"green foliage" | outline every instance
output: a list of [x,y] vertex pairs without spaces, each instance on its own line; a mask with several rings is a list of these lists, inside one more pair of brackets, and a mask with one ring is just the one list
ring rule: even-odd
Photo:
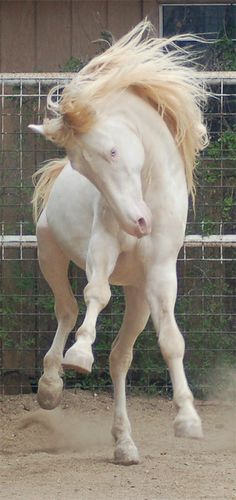
[[9,335],[9,330],[15,330],[17,327],[17,321],[14,313],[16,310],[17,299],[15,295],[10,297],[5,295],[1,293],[0,296],[0,315],[2,319],[2,322],[0,330],[0,343],[2,348],[10,348],[15,347],[16,343],[14,337],[10,333]]
[[[72,56],[65,62],[65,64],[61,66],[60,67],[60,71],[63,72],[78,72],[87,64],[89,60],[88,58],[82,59]],[[99,53],[104,52],[113,42],[113,38],[112,34],[108,31],[105,30],[101,32],[101,38],[99,41]]]
[[225,196],[223,200],[222,217],[223,221],[227,221],[229,222],[231,221],[231,217],[232,211],[235,205],[235,200],[234,202],[233,194],[227,196]]
[[215,46],[216,54],[218,61],[218,70],[227,71],[236,71],[236,54],[235,45],[233,41],[226,33],[221,39],[216,42]]
[[62,66],[60,66],[60,71],[63,72],[77,72],[79,71],[85,66],[86,62],[80,59],[73,56],[71,56],[69,60]]
[[112,45],[114,41],[113,36],[111,32],[106,30],[103,30],[101,33],[101,37],[103,41],[107,42],[108,46],[111,46]]
[[[9,349],[14,347],[15,345],[14,340],[5,329],[1,328],[0,329],[0,345],[2,349]],[[1,309],[0,312],[0,314],[5,314],[5,311]]]
[[[218,38],[215,42],[210,44],[207,49],[204,55],[204,59],[203,63],[206,70],[211,71],[236,71],[236,48],[234,40],[234,26],[229,22],[224,27],[218,34]],[[232,17],[233,20],[233,14]]]
[[207,149],[207,154],[209,158],[216,159],[220,159],[222,150],[227,158],[231,159],[235,159],[236,157],[236,125],[234,125],[231,130],[229,127],[228,129],[224,131],[220,137],[214,141],[211,140],[209,145]]
[[33,324],[31,329],[35,329],[35,319],[34,314],[40,311],[43,314],[50,314],[50,318],[54,320],[54,300],[52,295],[43,295],[34,296],[36,283],[35,274],[33,269],[22,272],[22,262],[13,261],[11,265],[11,280],[10,278],[11,287],[14,288],[14,293],[4,293],[0,294],[0,318],[1,322],[0,335],[0,340],[2,349],[18,349],[23,350],[35,346],[35,338],[33,337],[29,328],[29,323]]
[[216,234],[220,231],[219,222],[223,223],[228,223],[231,228],[228,232],[234,232],[233,223],[235,216],[235,198],[236,178],[235,171],[236,149],[236,126],[231,127],[233,128],[228,127],[221,136],[211,141],[208,147],[206,155],[199,164],[198,175],[205,190],[199,193],[198,207],[204,207],[204,214],[200,221],[203,234],[206,235]]
[[48,295],[42,296],[42,295],[37,297],[37,306],[40,311],[45,312],[50,314],[51,319],[54,319],[54,298],[52,295]]
[[[198,397],[203,397],[207,395],[211,384],[210,376],[217,370],[227,370],[235,364],[235,354],[233,346],[233,327],[233,316],[228,309],[230,299],[233,294],[231,288],[224,279],[220,279],[212,281],[208,275],[212,270],[208,271],[206,266],[202,265],[198,272],[203,279],[201,288],[197,283],[199,282],[199,275],[196,280],[194,287],[190,294],[179,299],[177,305],[176,311],[181,330],[185,333],[187,346],[185,360],[186,371],[190,384],[193,388],[195,393]],[[199,305],[204,308],[201,312]]]

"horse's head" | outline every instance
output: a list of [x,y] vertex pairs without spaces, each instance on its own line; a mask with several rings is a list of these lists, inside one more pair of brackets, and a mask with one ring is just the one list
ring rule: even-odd
[[[103,196],[117,219],[121,227],[129,234],[140,238],[151,232],[151,214],[149,209],[143,199],[141,173],[145,158],[143,145],[137,134],[124,119],[119,115],[116,117],[102,118],[97,120],[92,126],[89,131],[84,133],[74,134],[73,140],[68,141],[65,145],[68,157],[71,162],[72,167],[93,183]],[[47,135],[47,127],[41,126],[37,131]]]
[[106,201],[118,220],[122,228],[128,233],[134,236],[141,237],[151,232],[151,215],[149,210],[143,199],[141,180],[141,173],[144,162],[144,150],[141,142],[131,128],[121,119],[110,118],[96,123],[88,133],[81,135],[77,145],[67,153],[71,161],[72,166],[91,181],[102,194]]

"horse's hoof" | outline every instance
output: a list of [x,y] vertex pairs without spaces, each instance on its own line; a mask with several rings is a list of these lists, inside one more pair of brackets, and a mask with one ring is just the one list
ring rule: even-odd
[[201,421],[199,417],[193,417],[188,419],[178,418],[178,416],[177,416],[174,422],[174,428],[175,436],[178,437],[184,437],[196,439],[202,439],[203,437],[203,433]]
[[85,373],[86,374],[91,373],[92,367],[94,361],[94,357],[93,356],[92,351],[88,352],[80,351],[82,350],[77,347],[75,343],[65,354],[65,356],[62,362],[62,365],[64,369],[73,369],[81,373]]
[[122,444],[116,446],[114,454],[114,460],[115,464],[130,466],[128,465],[134,465],[139,463],[139,455],[138,451],[136,447],[133,443],[125,443],[127,444],[122,443]]
[[59,376],[56,381],[48,378],[43,375],[39,381],[38,387],[37,400],[40,407],[47,410],[51,410],[57,407],[61,400],[63,385],[63,381]]

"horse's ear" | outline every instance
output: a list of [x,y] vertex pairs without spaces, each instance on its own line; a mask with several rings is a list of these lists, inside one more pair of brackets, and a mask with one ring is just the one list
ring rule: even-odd
[[46,118],[42,125],[28,125],[31,130],[44,136],[49,140],[63,147],[67,146],[69,142],[73,141],[78,135],[88,132],[96,120],[96,112],[91,106],[77,106],[70,109],[70,107],[61,112],[63,113],[55,118],[50,119]]
[[44,129],[43,125],[39,125],[31,124],[27,126],[29,127],[27,128],[29,128],[34,132],[41,135],[45,135],[44,130]]
[[47,117],[44,121],[43,124],[39,125],[29,125],[29,127],[33,132],[38,133],[42,135],[47,139],[55,143],[60,146],[65,146],[68,140],[68,131],[65,126],[63,122],[63,120],[61,116],[59,116],[59,117],[51,119],[47,119]]

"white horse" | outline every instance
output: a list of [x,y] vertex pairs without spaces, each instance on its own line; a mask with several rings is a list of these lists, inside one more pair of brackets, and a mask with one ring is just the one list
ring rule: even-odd
[[[124,286],[126,305],[123,322],[110,354],[110,372],[114,387],[114,421],[112,431],[115,441],[115,462],[131,465],[139,461],[138,451],[131,436],[131,428],[126,409],[125,383],[126,375],[131,363],[134,342],[147,323],[150,313],[159,339],[160,349],[167,363],[173,385],[174,399],[178,412],[174,422],[175,435],[197,438],[202,436],[201,421],[194,407],[192,394],[187,383],[183,366],[184,341],[175,320],[174,311],[177,290],[176,263],[178,253],[183,243],[188,207],[188,191],[194,194],[193,171],[196,154],[206,145],[206,131],[202,119],[201,105],[205,100],[205,94],[193,69],[186,65],[187,54],[177,47],[174,42],[150,37],[150,24],[145,20],[104,53],[94,58],[64,89],[58,103],[53,94],[60,88],[53,88],[48,97],[48,107],[57,116],[45,120],[43,125],[31,125],[32,129],[65,148],[68,155],[65,159],[51,162],[39,170],[40,177],[34,193],[34,209],[38,219],[37,230],[39,260],[41,269],[55,296],[55,312],[58,322],[58,327],[51,347],[44,359],[44,372],[39,382],[38,401],[43,408],[52,409],[59,404],[63,385],[61,377],[62,369],[72,368],[80,372],[91,372],[93,361],[92,345],[95,341],[97,316],[111,298],[110,283]],[[70,260],[86,271],[88,283],[83,293],[87,307],[85,320],[76,333],[76,342],[62,357],[66,339],[76,323],[78,307],[70,286],[67,273]]]

